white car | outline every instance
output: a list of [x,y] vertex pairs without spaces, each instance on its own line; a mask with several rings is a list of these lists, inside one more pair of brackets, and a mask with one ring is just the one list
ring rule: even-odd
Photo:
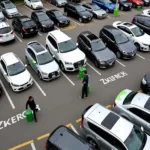
[[150,17],[150,9],[146,9],[142,11],[142,15]]
[[0,56],[0,69],[2,73],[2,74],[6,80],[7,81],[14,92],[18,92],[24,90],[28,88],[33,84],[33,80],[30,74],[26,68],[26,67],[19,58],[18,56],[11,52],[7,53],[6,53]]
[[78,70],[80,66],[86,66],[86,59],[85,55],[76,45],[72,40],[71,38],[61,31],[59,30],[56,30],[49,32],[46,38],[46,48],[50,51],[51,55],[52,53],[59,64],[62,71],[66,71],[71,72]]
[[24,0],[24,4],[33,9],[42,9],[43,7],[43,2],[42,4],[41,0]]
[[117,21],[113,23],[113,26],[119,29],[129,37],[133,42],[137,48],[137,50],[146,51],[150,51],[150,36],[147,34],[141,29],[137,26],[133,24],[128,22]]
[[11,28],[10,27],[8,23],[4,22],[0,22],[0,43],[4,43],[15,39],[15,35]]

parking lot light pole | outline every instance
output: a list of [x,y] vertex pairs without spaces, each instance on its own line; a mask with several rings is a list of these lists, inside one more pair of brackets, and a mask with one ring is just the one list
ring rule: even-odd
[[118,16],[119,14],[119,5],[118,0],[116,0],[116,8],[114,10],[114,16]]

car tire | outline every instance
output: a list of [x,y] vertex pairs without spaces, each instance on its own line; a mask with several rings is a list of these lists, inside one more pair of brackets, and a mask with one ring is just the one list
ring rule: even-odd
[[38,72],[38,73],[40,80],[42,80],[42,76],[40,72]]
[[83,18],[79,17],[79,22],[82,23],[82,19]]
[[116,55],[119,60],[121,57],[121,53],[119,52],[117,52]]
[[65,72],[65,68],[62,62],[60,62],[60,69],[64,72]]
[[123,6],[121,6],[120,9],[122,12],[124,10]]
[[14,24],[13,26],[13,31],[16,31]]
[[137,51],[140,51],[140,45],[137,43],[135,43],[135,45],[137,49]]
[[95,148],[93,149],[98,149],[98,146],[96,142],[91,138],[87,138],[87,140],[91,147]]
[[21,31],[21,37],[24,38],[24,35]]
[[107,8],[106,10],[107,14],[109,11]]
[[99,68],[99,64],[97,60],[96,61],[95,59],[94,64],[97,68]]

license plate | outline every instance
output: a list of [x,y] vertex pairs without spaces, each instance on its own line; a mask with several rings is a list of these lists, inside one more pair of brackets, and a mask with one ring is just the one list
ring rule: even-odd
[[30,29],[30,31],[33,31],[33,29]]

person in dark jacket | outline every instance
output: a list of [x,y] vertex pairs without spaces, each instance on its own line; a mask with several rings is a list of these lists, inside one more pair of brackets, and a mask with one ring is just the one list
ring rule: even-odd
[[84,77],[82,83],[83,84],[82,91],[82,97],[81,97],[83,100],[85,94],[86,97],[88,97],[88,85],[89,77],[86,70],[85,72],[84,70]]
[[36,109],[36,105],[33,97],[31,96],[29,96],[29,98],[27,102],[26,103],[26,111],[28,108],[28,104],[30,108],[33,112],[33,114],[35,122],[37,122],[36,111],[37,113],[38,109]]

